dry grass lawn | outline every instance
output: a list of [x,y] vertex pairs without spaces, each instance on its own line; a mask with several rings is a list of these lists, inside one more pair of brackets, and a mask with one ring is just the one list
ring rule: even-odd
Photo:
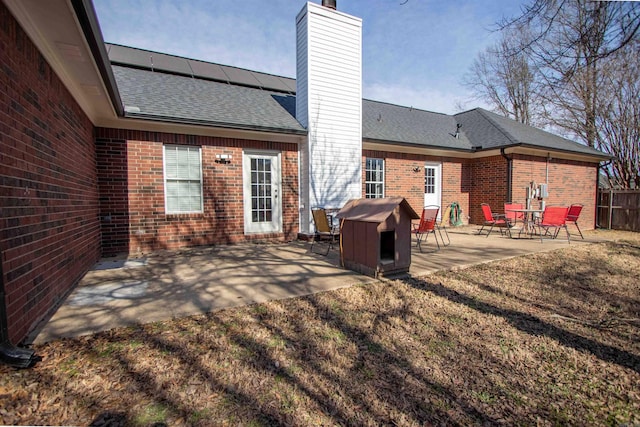
[[57,341],[35,348],[43,360],[27,371],[0,366],[0,424],[105,425],[244,425],[403,425],[638,425],[640,421],[640,234],[617,233],[618,242],[575,246],[571,248],[403,281],[386,281],[305,297],[221,311],[210,314],[116,330],[87,337]]

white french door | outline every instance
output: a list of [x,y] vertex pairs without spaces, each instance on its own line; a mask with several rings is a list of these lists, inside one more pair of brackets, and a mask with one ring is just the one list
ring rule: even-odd
[[[425,173],[424,192],[424,206],[433,205],[441,206],[441,171],[442,167],[441,163],[426,163],[424,169]],[[439,211],[438,217],[440,217],[440,213]]]
[[246,234],[257,233],[273,233],[282,232],[281,174],[280,159],[280,153],[253,151],[244,151],[243,156],[244,230]]

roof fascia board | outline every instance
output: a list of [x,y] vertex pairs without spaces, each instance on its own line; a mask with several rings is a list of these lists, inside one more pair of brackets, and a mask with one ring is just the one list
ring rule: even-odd
[[116,114],[122,117],[124,113],[123,103],[120,96],[108,56],[93,4],[91,0],[71,0],[76,17],[83,32],[85,41],[88,45],[99,73],[102,78],[103,84],[112,104]]
[[297,130],[256,126],[235,124],[187,119],[175,117],[161,117],[136,113],[125,113],[125,118],[134,119],[144,121],[160,123],[164,123],[181,124],[187,126],[199,126],[242,131],[254,131],[264,133],[275,133],[306,136],[309,133],[305,130]]
[[565,151],[563,150],[551,149],[547,149],[539,147],[535,147],[524,145],[518,145],[505,148],[504,153],[507,154],[519,154],[547,158],[551,157],[557,159],[580,161],[593,163],[597,163],[611,159],[611,157],[604,154],[602,156],[585,154]]
[[[449,150],[437,147],[402,144],[396,144],[366,140],[363,143],[363,149],[377,151],[385,151],[412,154],[437,156],[468,159],[478,159],[496,156],[500,156],[501,152],[499,148],[476,151],[465,151],[449,149]],[[504,154],[521,154],[544,158],[553,157],[551,158],[596,163],[609,159],[609,157],[603,156],[597,156],[570,152],[518,145],[505,148]]]
[[110,121],[103,121],[99,127],[153,132],[157,132],[215,137],[273,142],[300,144],[306,137],[306,135],[273,132],[253,130],[218,127],[207,125],[201,125],[187,124],[183,122],[162,122],[143,119],[131,118],[115,118]]
[[363,142],[363,150],[384,151],[400,153],[424,155],[463,158],[468,159],[476,157],[474,152],[461,150],[450,149],[446,149],[439,147],[421,145],[383,142],[364,139]]

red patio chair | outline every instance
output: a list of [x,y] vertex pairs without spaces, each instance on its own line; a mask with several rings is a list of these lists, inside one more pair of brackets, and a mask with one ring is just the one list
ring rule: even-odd
[[[567,214],[569,208],[557,206],[548,206],[543,210],[541,221],[536,225],[539,227],[541,242],[543,241],[543,236],[548,235],[554,238],[558,235],[560,228],[564,228],[567,234],[567,239],[570,244],[570,235],[566,223]],[[546,230],[543,234],[542,229]],[[550,232],[552,228],[554,232]]]
[[577,221],[583,207],[583,205],[581,204],[572,204],[569,208],[566,219],[567,224],[568,223],[573,223],[577,229],[582,239],[584,239],[584,238],[578,225]]
[[414,228],[411,232],[416,235],[417,245],[421,253],[422,251],[421,245],[423,238],[426,243],[429,234],[433,232],[437,247],[437,251],[441,249],[435,232],[436,228],[437,217],[439,210],[439,206],[428,206],[423,209],[420,221],[418,224],[414,224]]
[[487,234],[487,238],[489,236],[494,226],[499,227],[501,235],[503,235],[502,227],[508,228],[508,223],[504,214],[496,214],[492,213],[490,205],[482,202],[481,206],[484,218],[484,222],[482,228],[478,232],[478,234],[482,234],[482,232],[486,226],[491,226]]

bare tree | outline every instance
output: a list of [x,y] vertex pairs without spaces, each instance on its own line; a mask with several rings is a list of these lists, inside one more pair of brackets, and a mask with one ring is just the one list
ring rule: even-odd
[[511,31],[504,34],[500,41],[495,45],[478,54],[470,70],[463,78],[463,84],[471,89],[475,99],[481,100],[489,103],[495,112],[525,124],[534,124],[538,108],[534,88],[536,83],[535,72],[521,46],[525,38],[524,33]]
[[530,4],[523,8],[521,16],[501,23],[500,28],[505,32],[525,25],[530,38],[521,44],[522,51],[512,51],[511,55],[516,57],[523,52],[536,70],[536,96],[540,97],[546,124],[563,130],[567,136],[577,138],[587,145],[613,155],[615,159],[604,169],[611,184],[623,187],[638,186],[638,120],[640,94],[638,88],[639,72],[640,2],[614,2],[590,0],[533,0]]
[[565,130],[580,137],[587,146],[595,147],[597,136],[596,122],[598,117],[599,91],[602,82],[601,69],[604,61],[637,39],[640,26],[640,3],[585,0],[534,0],[524,7],[519,17],[501,22],[500,27],[504,32],[526,25],[530,37],[521,47],[539,72],[541,90],[537,92],[544,101],[547,123]]
[[[525,47],[532,53],[539,55],[542,60],[547,61],[564,60],[571,59],[577,67],[583,59],[572,47],[577,45],[584,44],[585,40],[601,39],[602,49],[598,50],[595,60],[607,57],[633,41],[640,31],[640,6],[637,2],[625,1],[616,2],[593,0],[533,0],[528,4],[522,7],[520,15],[514,18],[504,19],[497,24],[500,31],[525,27],[530,30],[532,36]],[[565,33],[566,21],[567,16],[575,16],[580,15],[579,21],[585,24],[576,27],[571,31]],[[546,42],[550,39],[558,39],[558,35],[563,33],[564,43],[557,44],[557,49],[548,49]]]
[[597,148],[613,156],[615,160],[603,168],[610,186],[624,188],[640,188],[640,64],[638,60],[640,56],[640,41],[623,49],[609,62],[603,71],[605,77],[602,89],[602,101],[598,109],[599,113],[597,121],[598,137],[596,143]]

